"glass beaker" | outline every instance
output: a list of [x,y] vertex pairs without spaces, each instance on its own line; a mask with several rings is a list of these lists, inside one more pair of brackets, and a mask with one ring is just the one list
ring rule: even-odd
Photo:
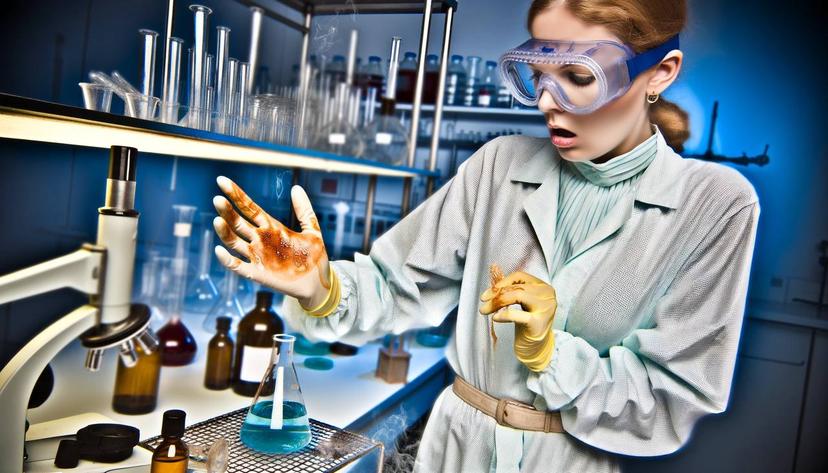
[[[271,454],[284,454],[297,451],[308,445],[312,438],[308,416],[293,362],[293,345],[296,337],[284,334],[273,335],[273,344],[269,369],[265,373],[258,390],[240,431],[240,438],[243,444],[256,451]],[[267,392],[273,392],[269,395],[263,395]]]
[[[164,287],[160,278],[163,276],[161,272],[164,259],[158,252],[154,250],[147,251],[147,257],[142,266],[140,289],[140,293],[134,298],[135,302],[139,302],[148,306],[151,314],[150,325],[155,331],[166,322],[166,317],[163,311],[160,307],[159,298],[159,288]],[[166,265],[170,264],[167,260]]]
[[215,332],[217,320],[221,317],[227,317],[231,319],[233,326],[237,326],[239,321],[244,316],[244,312],[240,302],[237,297],[238,283],[238,275],[231,270],[225,269],[226,274],[222,286],[222,295],[218,302],[215,303],[206,316],[202,324],[203,329],[210,333]]
[[206,224],[212,220],[212,214],[206,213],[203,217],[204,226],[202,232],[202,236],[200,248],[198,272],[189,287],[185,300],[185,306],[188,310],[199,313],[208,313],[215,305],[219,299],[219,293],[210,275],[211,262],[213,255],[213,227]]
[[112,89],[108,86],[97,83],[92,83],[80,82],[79,85],[82,90],[84,105],[86,109],[106,112],[110,111],[112,95]]
[[145,95],[138,93],[127,93],[125,103],[125,114],[130,117],[139,118],[147,120],[155,120],[159,102],[159,98]]

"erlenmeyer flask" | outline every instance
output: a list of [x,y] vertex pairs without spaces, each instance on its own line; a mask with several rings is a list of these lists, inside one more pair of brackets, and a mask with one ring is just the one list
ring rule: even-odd
[[150,323],[151,327],[154,331],[162,326],[166,321],[166,317],[158,302],[158,295],[161,262],[162,258],[156,250],[149,250],[145,260],[141,267],[140,292],[135,297],[133,301],[143,303],[149,307],[151,316]]
[[248,447],[259,452],[271,454],[284,454],[297,451],[309,444],[312,438],[308,416],[293,362],[293,345],[296,337],[284,334],[273,335],[273,345],[270,365],[261,382],[259,388],[240,431],[240,439]]
[[327,105],[328,111],[325,115],[331,117],[329,121],[317,132],[312,145],[313,148],[345,156],[361,156],[364,150],[364,142],[359,132],[352,124],[347,114],[351,93],[351,87],[345,83],[339,83],[333,103]]
[[213,229],[205,227],[202,232],[198,271],[197,275],[191,283],[185,301],[185,307],[192,312],[202,313],[206,313],[212,309],[219,299],[219,293],[210,275],[211,259],[213,255]]
[[212,333],[216,331],[216,322],[219,317],[227,317],[231,319],[234,327],[238,325],[239,320],[245,315],[237,295],[238,282],[238,276],[235,272],[225,269],[226,274],[222,286],[222,297],[213,307],[209,312],[205,318],[202,325],[205,331]]

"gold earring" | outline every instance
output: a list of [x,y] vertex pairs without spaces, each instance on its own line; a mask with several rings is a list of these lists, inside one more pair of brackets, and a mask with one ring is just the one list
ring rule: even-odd
[[648,94],[646,97],[647,102],[650,104],[652,104],[658,101],[659,97],[659,94],[655,93],[651,94]]

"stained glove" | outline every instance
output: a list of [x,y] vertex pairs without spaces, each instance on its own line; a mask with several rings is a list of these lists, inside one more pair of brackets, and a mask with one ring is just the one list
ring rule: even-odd
[[215,253],[219,261],[226,267],[244,277],[251,279],[285,294],[296,298],[310,315],[323,316],[330,314],[339,302],[338,279],[330,266],[318,221],[307,195],[300,186],[292,186],[291,193],[293,208],[301,225],[302,232],[294,232],[261,209],[244,191],[228,178],[221,176],[217,178],[217,184],[230,201],[222,196],[214,196],[213,203],[219,215],[213,222],[215,230],[224,244],[247,260],[247,262],[232,255],[223,246],[216,246]]
[[[510,274],[485,291],[481,297],[482,304],[479,311],[483,315],[494,314],[493,318],[494,322],[515,324],[514,350],[517,358],[531,370],[537,372],[541,371],[550,363],[554,348],[554,336],[551,329],[557,307],[555,288],[532,275],[519,271]],[[520,309],[508,306],[519,303]]]

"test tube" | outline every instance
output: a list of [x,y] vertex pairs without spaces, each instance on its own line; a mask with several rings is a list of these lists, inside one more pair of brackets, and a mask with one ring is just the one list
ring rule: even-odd
[[397,79],[399,63],[399,53],[401,37],[392,37],[392,44],[391,53],[389,61],[389,70],[387,80],[386,91],[383,97],[388,99],[395,100],[396,96]]
[[140,29],[139,32],[142,38],[143,48],[142,83],[142,94],[153,97],[154,93],[155,68],[156,64],[156,49],[158,32],[147,29]]
[[[248,74],[254,74],[258,66],[258,48],[260,40],[261,26],[264,9],[255,6],[250,8],[252,14],[251,23],[251,34],[249,59],[248,63],[249,65]],[[240,89],[241,92],[248,95],[252,93],[254,78],[249,76],[244,88]]]
[[225,113],[224,104],[226,100],[226,90],[229,61],[229,44],[230,28],[223,26],[217,26],[216,59],[215,110],[221,114]]
[[226,86],[226,94],[223,106],[224,108],[221,112],[221,116],[224,121],[219,132],[232,135],[235,132],[236,98],[238,90],[238,67],[239,61],[231,57],[228,62],[228,68],[226,77],[227,81]]
[[169,123],[175,124],[178,120],[179,94],[180,84],[180,74],[181,52],[183,42],[182,38],[170,37],[168,63],[166,68],[167,76],[164,80],[162,95],[162,122]]
[[207,20],[212,10],[206,6],[194,4],[189,7],[194,14],[194,34],[193,53],[192,82],[190,104],[190,113],[193,114],[194,109],[196,110],[195,119],[199,127],[203,126],[203,120],[201,116],[203,113],[205,97],[205,85],[206,73],[205,69],[207,40]]
[[249,63],[241,62],[238,65],[239,76],[238,81],[238,94],[237,114],[239,118],[239,132],[242,132],[247,114],[248,110],[247,111],[248,106],[247,99],[248,98],[247,91],[249,87],[250,77],[250,72]]
[[352,29],[350,34],[349,49],[347,60],[346,78],[346,82],[349,86],[353,85],[354,79],[356,59],[358,38],[358,32],[356,29]]

